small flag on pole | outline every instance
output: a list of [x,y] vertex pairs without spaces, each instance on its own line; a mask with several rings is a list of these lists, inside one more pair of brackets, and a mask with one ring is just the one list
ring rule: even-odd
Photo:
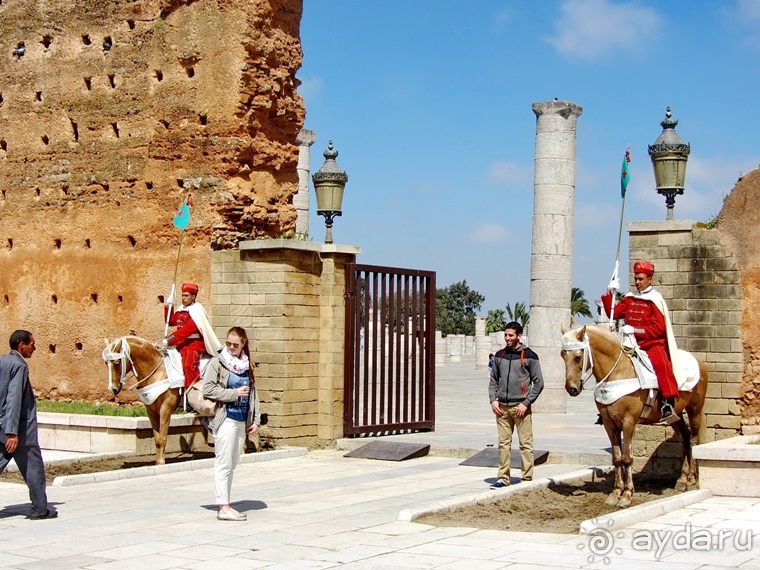
[[193,206],[191,199],[191,195],[188,195],[179,208],[176,213],[173,220],[173,225],[179,229],[184,230],[188,227],[190,219],[190,207]]
[[626,149],[625,156],[622,163],[621,180],[621,197],[625,198],[626,191],[629,183],[630,183],[631,177],[629,166],[630,160],[630,147]]

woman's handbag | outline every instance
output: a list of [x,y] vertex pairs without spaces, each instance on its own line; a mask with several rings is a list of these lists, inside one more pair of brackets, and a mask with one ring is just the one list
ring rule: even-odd
[[187,401],[197,414],[204,417],[214,417],[219,408],[220,404],[219,402],[206,398],[202,392],[202,381],[198,380],[186,389],[186,395]]

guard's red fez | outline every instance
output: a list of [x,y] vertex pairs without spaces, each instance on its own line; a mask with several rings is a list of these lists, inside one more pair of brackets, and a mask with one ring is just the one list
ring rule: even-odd
[[183,283],[181,287],[181,290],[183,293],[186,292],[197,295],[199,289],[198,285],[197,285],[193,283]]
[[634,263],[633,270],[634,274],[640,273],[645,274],[649,276],[653,275],[655,271],[655,268],[653,264],[646,262],[641,261]]

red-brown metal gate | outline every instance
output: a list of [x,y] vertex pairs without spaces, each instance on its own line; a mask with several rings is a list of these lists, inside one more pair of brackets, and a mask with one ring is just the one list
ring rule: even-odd
[[349,264],[346,269],[346,333],[345,356],[344,431],[346,437],[368,434],[387,434],[410,430],[434,430],[435,332],[435,272],[355,264]]

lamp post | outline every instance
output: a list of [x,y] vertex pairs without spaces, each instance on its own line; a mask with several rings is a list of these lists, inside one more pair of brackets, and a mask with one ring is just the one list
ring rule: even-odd
[[667,107],[666,118],[661,123],[663,131],[653,145],[649,145],[648,150],[654,170],[657,192],[665,196],[667,209],[666,220],[674,220],[673,210],[676,196],[684,193],[685,174],[688,157],[691,146],[683,141],[674,130],[679,121],[672,119],[671,107]]
[[317,207],[317,214],[325,217],[326,230],[325,243],[329,244],[333,243],[332,228],[334,218],[342,215],[342,202],[344,189],[349,175],[342,171],[335,160],[339,153],[333,150],[333,142],[329,141],[328,149],[323,154],[325,161],[321,168],[311,176],[316,193]]

